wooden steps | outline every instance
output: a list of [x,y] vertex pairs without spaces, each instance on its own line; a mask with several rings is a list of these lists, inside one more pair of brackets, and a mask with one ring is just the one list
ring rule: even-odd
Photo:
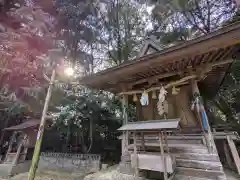
[[196,143],[197,144],[187,144],[174,146],[170,146],[170,151],[172,154],[176,159],[176,168],[174,180],[226,180],[226,177],[224,173],[222,165],[219,159],[218,154],[209,154],[208,149],[204,144],[200,144]]
[[177,159],[176,161],[176,165],[179,167],[183,167],[192,168],[208,170],[214,170],[221,171],[223,170],[222,165],[220,162],[204,161],[195,160],[187,159]]
[[204,178],[196,177],[181,175],[176,175],[173,180],[213,180],[205,177]]
[[173,156],[177,158],[175,159],[188,159],[195,160],[206,161],[219,162],[219,158],[217,154],[203,154],[199,155],[199,153],[174,153],[176,154],[172,153]]
[[[226,180],[226,178],[222,165],[216,152],[210,155],[207,147],[205,143],[205,138],[201,135],[193,135],[189,134],[187,135],[181,135],[167,136],[168,149],[170,153],[176,160],[176,168],[174,172],[175,176],[174,175],[174,180]],[[142,145],[142,141],[139,139],[137,139],[137,148],[138,152],[143,152],[147,154],[148,152],[153,153],[159,153],[160,147],[160,143],[158,137],[150,136],[144,136],[144,148]],[[128,150],[133,151],[133,146],[131,143]],[[167,147],[164,141],[163,146],[166,151]]]
[[208,150],[206,146],[202,145],[185,144],[175,144],[173,145],[169,145],[170,152],[173,153],[193,153],[204,154],[208,154]]
[[216,180],[226,180],[226,177],[223,171],[211,170],[198,169],[194,168],[180,167],[176,167],[176,175],[175,177],[179,176],[179,175],[187,177],[191,176],[189,177],[191,177],[207,179]]

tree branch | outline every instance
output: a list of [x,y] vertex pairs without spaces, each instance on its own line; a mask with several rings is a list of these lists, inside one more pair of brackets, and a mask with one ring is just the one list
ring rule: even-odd
[[183,11],[184,12],[182,12],[186,19],[191,25],[195,27],[199,30],[204,34],[206,34],[206,31],[200,27],[199,27],[198,23],[197,23],[193,13],[190,11],[189,12],[190,16],[191,15],[193,19],[193,21],[189,18],[187,13]]

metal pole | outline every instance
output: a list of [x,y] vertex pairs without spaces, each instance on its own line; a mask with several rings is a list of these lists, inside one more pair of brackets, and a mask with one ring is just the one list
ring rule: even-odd
[[40,124],[37,136],[34,152],[32,160],[32,162],[28,176],[28,180],[34,180],[38,164],[39,160],[40,150],[42,142],[43,135],[45,123],[46,123],[46,116],[48,109],[49,104],[52,92],[52,90],[55,78],[56,72],[56,71],[57,70],[53,69],[49,85],[48,90],[45,101]]

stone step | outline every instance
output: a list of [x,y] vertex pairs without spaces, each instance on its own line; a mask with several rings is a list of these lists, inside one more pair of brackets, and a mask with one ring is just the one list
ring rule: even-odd
[[176,153],[174,154],[173,152],[173,156],[177,158],[175,159],[184,159],[199,160],[204,161],[204,160],[208,161],[219,162],[219,158],[217,154],[203,154],[199,155],[199,153]]
[[214,180],[226,180],[226,177],[223,171],[209,170],[197,169],[193,168],[181,167],[176,167],[176,175],[182,175],[186,176],[202,178],[206,178]]
[[220,162],[204,161],[195,160],[185,159],[178,159],[176,160],[176,164],[178,167],[182,167],[193,168],[207,170],[214,170],[221,171],[223,170],[222,166]]

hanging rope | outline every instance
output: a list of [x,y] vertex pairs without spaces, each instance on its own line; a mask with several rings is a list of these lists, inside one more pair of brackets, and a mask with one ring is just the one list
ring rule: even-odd
[[168,112],[168,104],[166,100],[167,91],[166,91],[164,87],[161,87],[158,99],[159,99],[157,103],[157,106],[158,112],[160,116],[163,115],[163,114]]
[[148,93],[149,92],[159,90],[163,87],[166,89],[171,88],[171,87],[180,85],[191,79],[194,79],[198,76],[196,75],[190,75],[192,76],[188,76],[176,81],[172,82],[169,83],[163,86],[159,87],[154,87],[144,90],[138,90],[132,91],[122,92],[117,95],[127,95],[138,94],[142,94],[144,92]]

